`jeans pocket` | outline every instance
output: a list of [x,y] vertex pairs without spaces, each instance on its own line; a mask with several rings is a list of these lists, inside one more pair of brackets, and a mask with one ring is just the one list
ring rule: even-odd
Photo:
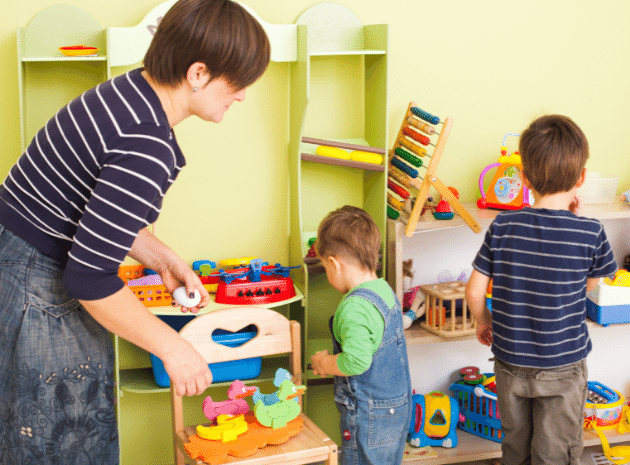
[[584,360],[556,369],[550,369],[541,371],[537,373],[535,378],[538,380],[549,381],[553,381],[560,380],[577,376],[582,375],[585,371],[585,361]]
[[409,427],[409,404],[410,400],[407,394],[397,398],[385,400],[369,400],[369,434],[368,443],[370,447],[398,443],[405,438],[405,434]]
[[44,266],[37,264],[29,267],[27,274],[27,306],[34,307],[54,317],[60,317],[78,308],[80,304],[77,300],[68,296],[63,285],[63,269],[52,266]]

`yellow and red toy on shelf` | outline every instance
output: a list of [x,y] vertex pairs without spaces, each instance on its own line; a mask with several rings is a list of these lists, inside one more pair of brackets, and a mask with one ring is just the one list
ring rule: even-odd
[[[530,205],[529,202],[529,191],[524,183],[522,161],[519,153],[515,151],[509,157],[507,153],[506,140],[508,136],[521,136],[518,134],[507,133],[504,137],[500,156],[497,163],[490,164],[483,169],[479,179],[479,189],[482,197],[477,201],[477,206],[482,209],[491,208],[506,210],[516,210]],[[487,173],[493,168],[497,169],[487,191],[484,191],[484,179]]]

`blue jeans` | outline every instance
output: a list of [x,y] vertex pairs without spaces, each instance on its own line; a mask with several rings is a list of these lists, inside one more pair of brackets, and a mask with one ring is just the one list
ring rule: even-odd
[[62,282],[63,271],[55,261],[47,257],[0,225],[0,463],[4,465],[113,465],[119,464],[119,449],[116,419],[113,347],[107,331],[91,317],[78,301],[66,295]]

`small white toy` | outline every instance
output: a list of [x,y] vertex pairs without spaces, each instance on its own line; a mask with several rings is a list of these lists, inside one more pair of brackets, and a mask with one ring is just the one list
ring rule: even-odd
[[201,299],[201,295],[197,289],[194,290],[194,297],[190,298],[187,293],[185,286],[181,286],[175,290],[172,294],[173,299],[180,305],[184,307],[189,308],[196,307],[200,303]]

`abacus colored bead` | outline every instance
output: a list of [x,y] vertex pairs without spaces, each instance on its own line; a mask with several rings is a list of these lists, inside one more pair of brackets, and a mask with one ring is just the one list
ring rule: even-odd
[[429,113],[424,111],[417,107],[411,107],[410,110],[414,115],[430,123],[435,125],[440,123],[440,121],[439,117],[432,115]]
[[411,138],[416,141],[425,146],[430,144],[430,139],[426,136],[419,133],[419,132],[412,129],[408,127],[404,127],[406,128],[403,128],[403,134]]
[[414,155],[402,148],[398,147],[394,150],[394,153],[411,164],[416,167],[421,167],[423,164],[422,160],[418,157]]
[[404,199],[407,199],[410,195],[410,193],[402,187],[396,184],[392,181],[388,179],[388,188]]
[[418,171],[412,168],[404,162],[398,158],[394,157],[393,157],[391,161],[391,164],[397,168],[404,172],[408,175],[413,178],[417,178],[418,174]]

